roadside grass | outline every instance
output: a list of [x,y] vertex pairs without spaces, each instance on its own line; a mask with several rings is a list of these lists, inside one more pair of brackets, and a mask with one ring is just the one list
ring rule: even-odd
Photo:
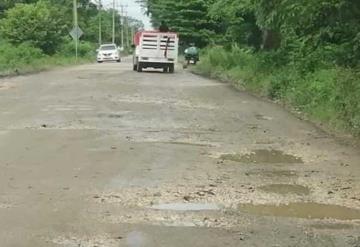
[[236,88],[249,91],[253,93],[266,97],[290,107],[297,112],[300,112],[312,121],[319,122],[335,130],[348,132],[355,136],[360,136],[360,70],[347,68],[330,65],[318,64],[310,70],[302,70],[303,65],[293,61],[280,61],[276,54],[269,52],[256,53],[250,50],[241,48],[234,46],[231,50],[227,50],[221,47],[215,47],[206,49],[201,56],[201,62],[194,69],[195,74],[196,73],[232,83]]
[[39,49],[33,47],[25,43],[17,46],[4,42],[0,43],[0,77],[10,76],[38,72],[50,69],[56,67],[66,66],[70,65],[86,63],[93,61],[95,57],[94,48],[89,43],[81,43],[79,47],[79,57],[77,61],[74,55],[73,46],[70,42],[66,43],[57,53],[51,56],[45,54]]

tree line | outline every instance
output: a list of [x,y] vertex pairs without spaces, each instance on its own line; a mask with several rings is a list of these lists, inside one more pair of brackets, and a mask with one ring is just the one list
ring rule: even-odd
[[[16,46],[26,44],[33,48],[37,48],[47,55],[52,55],[56,53],[60,50],[72,50],[71,38],[69,33],[73,27],[73,0],[0,0],[0,42],[6,42]],[[93,46],[99,42],[99,23],[101,17],[102,31],[102,41],[106,43],[112,42],[112,16],[113,10],[90,0],[78,0],[78,11],[79,25],[85,34],[81,39],[82,44],[88,47]],[[116,35],[115,39],[117,44],[120,44],[121,36],[120,30],[124,28],[127,37],[131,37],[131,32],[143,27],[142,22],[130,17],[125,23],[130,27],[125,29],[121,24],[119,14],[116,10],[116,17],[115,21]]]
[[[171,29],[180,33],[184,42],[195,42],[201,47],[213,44],[226,45],[230,46],[235,43],[255,49],[279,50],[289,56],[310,55],[315,53],[330,62],[347,66],[354,66],[359,64],[360,60],[360,1],[356,0],[299,0],[295,1],[283,0],[141,0],[156,27],[160,21],[165,21]],[[285,59],[282,63],[288,63]]]

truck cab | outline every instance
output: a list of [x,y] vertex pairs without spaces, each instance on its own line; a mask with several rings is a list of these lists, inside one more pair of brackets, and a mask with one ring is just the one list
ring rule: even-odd
[[133,59],[133,70],[140,72],[147,68],[161,68],[165,72],[174,73],[175,69],[175,65],[178,60],[178,45],[179,41],[177,33],[168,32],[150,31],[142,31],[144,32],[139,32],[134,36],[134,40],[135,48]]

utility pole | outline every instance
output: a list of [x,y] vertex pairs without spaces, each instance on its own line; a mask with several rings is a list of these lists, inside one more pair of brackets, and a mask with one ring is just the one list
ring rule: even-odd
[[124,42],[124,30],[125,24],[124,13],[124,9],[128,7],[128,5],[120,5],[121,11],[121,44],[122,48],[126,48],[123,46],[125,45]]
[[115,44],[115,0],[113,0],[113,17],[112,32],[112,43]]
[[128,15],[128,11],[125,11],[125,15],[126,25],[125,23],[126,30],[125,28],[126,32],[126,43],[128,49],[130,47],[129,40],[129,28]]
[[99,0],[99,47],[102,43],[102,11],[101,13],[102,9],[102,4],[101,0]]
[[[73,0],[73,4],[74,20],[74,28],[78,29],[78,21],[77,4],[77,0]],[[77,31],[76,34],[77,32],[76,36],[77,36],[75,39],[75,44],[76,58],[76,62],[78,59],[78,41],[79,39]]]

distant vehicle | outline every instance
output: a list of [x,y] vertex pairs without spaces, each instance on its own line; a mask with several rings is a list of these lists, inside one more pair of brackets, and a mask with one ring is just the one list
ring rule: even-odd
[[187,64],[194,63],[192,64],[196,64],[199,60],[199,49],[197,47],[193,46],[192,46],[188,48],[184,51],[185,55],[185,59],[187,62]]
[[150,68],[162,68],[164,73],[168,72],[173,74],[175,70],[175,65],[178,59],[178,45],[179,41],[177,33],[166,32],[152,31],[144,31],[136,33],[134,39],[135,49],[133,57],[133,70],[135,71],[142,72],[143,69]]
[[101,45],[97,51],[97,62],[100,63],[107,61],[112,61],[121,62],[121,58],[119,49],[118,48],[115,44],[103,44],[105,45]]

